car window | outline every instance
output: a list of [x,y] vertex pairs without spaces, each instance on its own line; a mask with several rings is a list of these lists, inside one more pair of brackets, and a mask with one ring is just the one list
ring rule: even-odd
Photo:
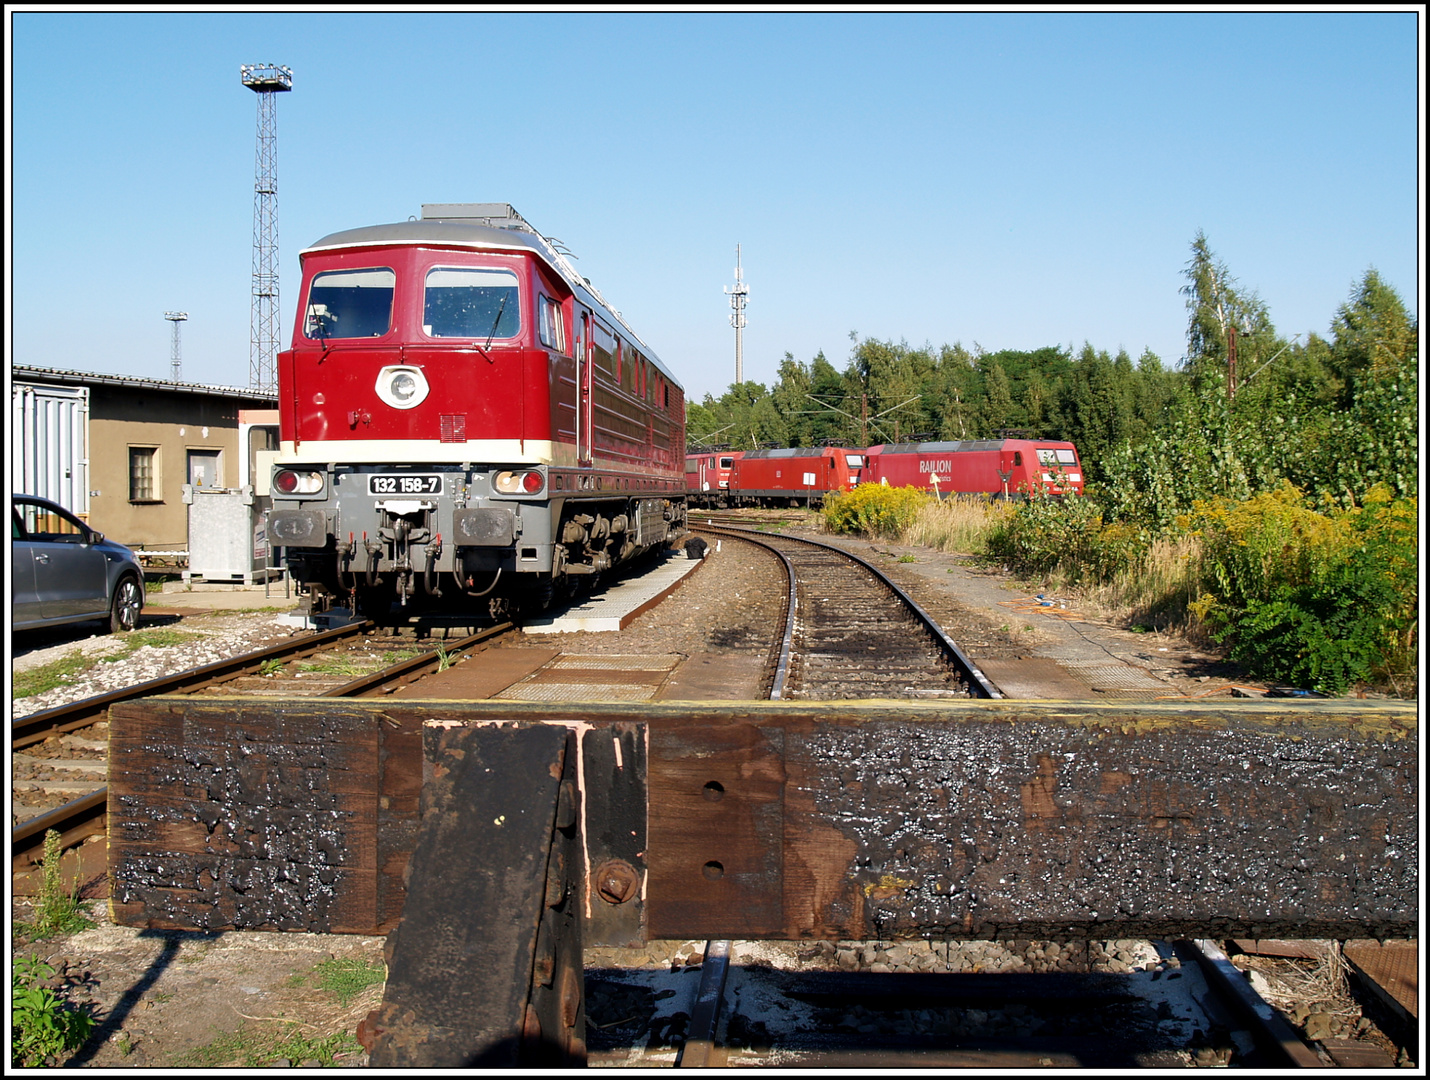
[[83,524],[62,510],[39,504],[26,502],[18,504],[17,508],[22,516],[25,530],[33,540],[45,542],[82,543],[87,539],[88,530]]
[[23,539],[23,531],[18,514],[12,506],[12,540]]

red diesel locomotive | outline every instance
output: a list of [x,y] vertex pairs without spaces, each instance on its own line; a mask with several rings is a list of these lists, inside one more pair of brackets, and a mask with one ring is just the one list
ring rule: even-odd
[[864,483],[883,483],[896,487],[914,486],[942,496],[950,494],[978,494],[1002,498],[1036,495],[1080,495],[1083,490],[1083,475],[1076,449],[1071,442],[1009,439],[890,444],[868,447]]
[[296,580],[309,588],[314,612],[345,602],[376,615],[420,597],[468,610],[485,604],[495,616],[546,606],[556,592],[685,534],[684,391],[669,370],[554,247],[507,204],[424,205],[422,219],[333,233],[301,253],[302,283],[291,348],[278,355],[281,446],[273,477],[269,533]]

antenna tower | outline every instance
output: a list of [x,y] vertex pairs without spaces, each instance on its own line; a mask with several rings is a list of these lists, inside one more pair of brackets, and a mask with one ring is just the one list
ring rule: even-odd
[[743,383],[742,362],[742,332],[746,325],[745,309],[749,288],[743,281],[741,262],[741,247],[737,243],[737,266],[735,270],[735,286],[723,290],[730,298],[732,312],[730,322],[735,331],[735,381],[737,385]]
[[189,318],[186,312],[169,311],[165,313],[164,318],[172,322],[171,354],[170,358],[171,364],[170,378],[176,382],[180,381],[181,375],[181,347],[180,324]]
[[241,65],[241,82],[258,96],[257,139],[253,228],[253,258],[250,358],[250,387],[270,392],[276,389],[275,359],[280,335],[277,212],[276,134],[276,93],[290,91],[292,87],[292,71],[287,66],[261,65]]

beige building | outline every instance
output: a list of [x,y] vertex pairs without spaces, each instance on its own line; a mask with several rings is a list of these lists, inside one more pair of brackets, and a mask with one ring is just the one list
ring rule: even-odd
[[60,370],[12,366],[11,489],[50,498],[79,514],[108,537],[138,550],[183,551],[189,548],[186,484],[202,489],[237,489],[254,484],[258,452],[277,448],[277,397],[257,391]]

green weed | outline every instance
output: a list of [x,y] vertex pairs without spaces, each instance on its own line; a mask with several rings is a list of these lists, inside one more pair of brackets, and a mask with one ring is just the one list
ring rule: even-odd
[[59,660],[27,670],[13,673],[12,698],[22,698],[37,695],[67,684],[75,676],[93,667],[97,661],[76,649]]
[[352,1033],[341,1032],[319,1037],[304,1035],[299,1032],[297,1023],[286,1023],[279,1031],[266,1031],[246,1027],[236,1032],[225,1033],[206,1045],[192,1049],[176,1057],[174,1065],[183,1068],[253,1068],[268,1067],[283,1059],[295,1066],[314,1059],[326,1067],[334,1065],[335,1054],[361,1050]]
[[383,983],[386,977],[384,965],[378,961],[370,961],[354,958],[341,958],[333,957],[318,964],[313,970],[320,987],[333,993],[337,996],[341,1005],[346,1006],[359,994],[371,986]]
[[34,904],[36,918],[33,923],[16,923],[16,929],[24,932],[33,940],[42,940],[59,935],[76,933],[95,926],[74,890],[66,890],[61,877],[61,864],[62,854],[59,833],[53,829],[46,831],[43,845],[41,886]]
[[126,659],[139,649],[144,647],[163,648],[189,643],[195,639],[193,634],[169,629],[159,628],[155,629],[133,631],[119,639],[123,646],[122,650],[104,655],[101,659],[106,663],[116,663]]
[[52,990],[40,984],[54,976],[54,969],[34,955],[16,955],[12,959],[12,1065],[23,1067],[41,1065],[79,1048],[87,1040],[94,1025],[92,1017],[71,1007]]

